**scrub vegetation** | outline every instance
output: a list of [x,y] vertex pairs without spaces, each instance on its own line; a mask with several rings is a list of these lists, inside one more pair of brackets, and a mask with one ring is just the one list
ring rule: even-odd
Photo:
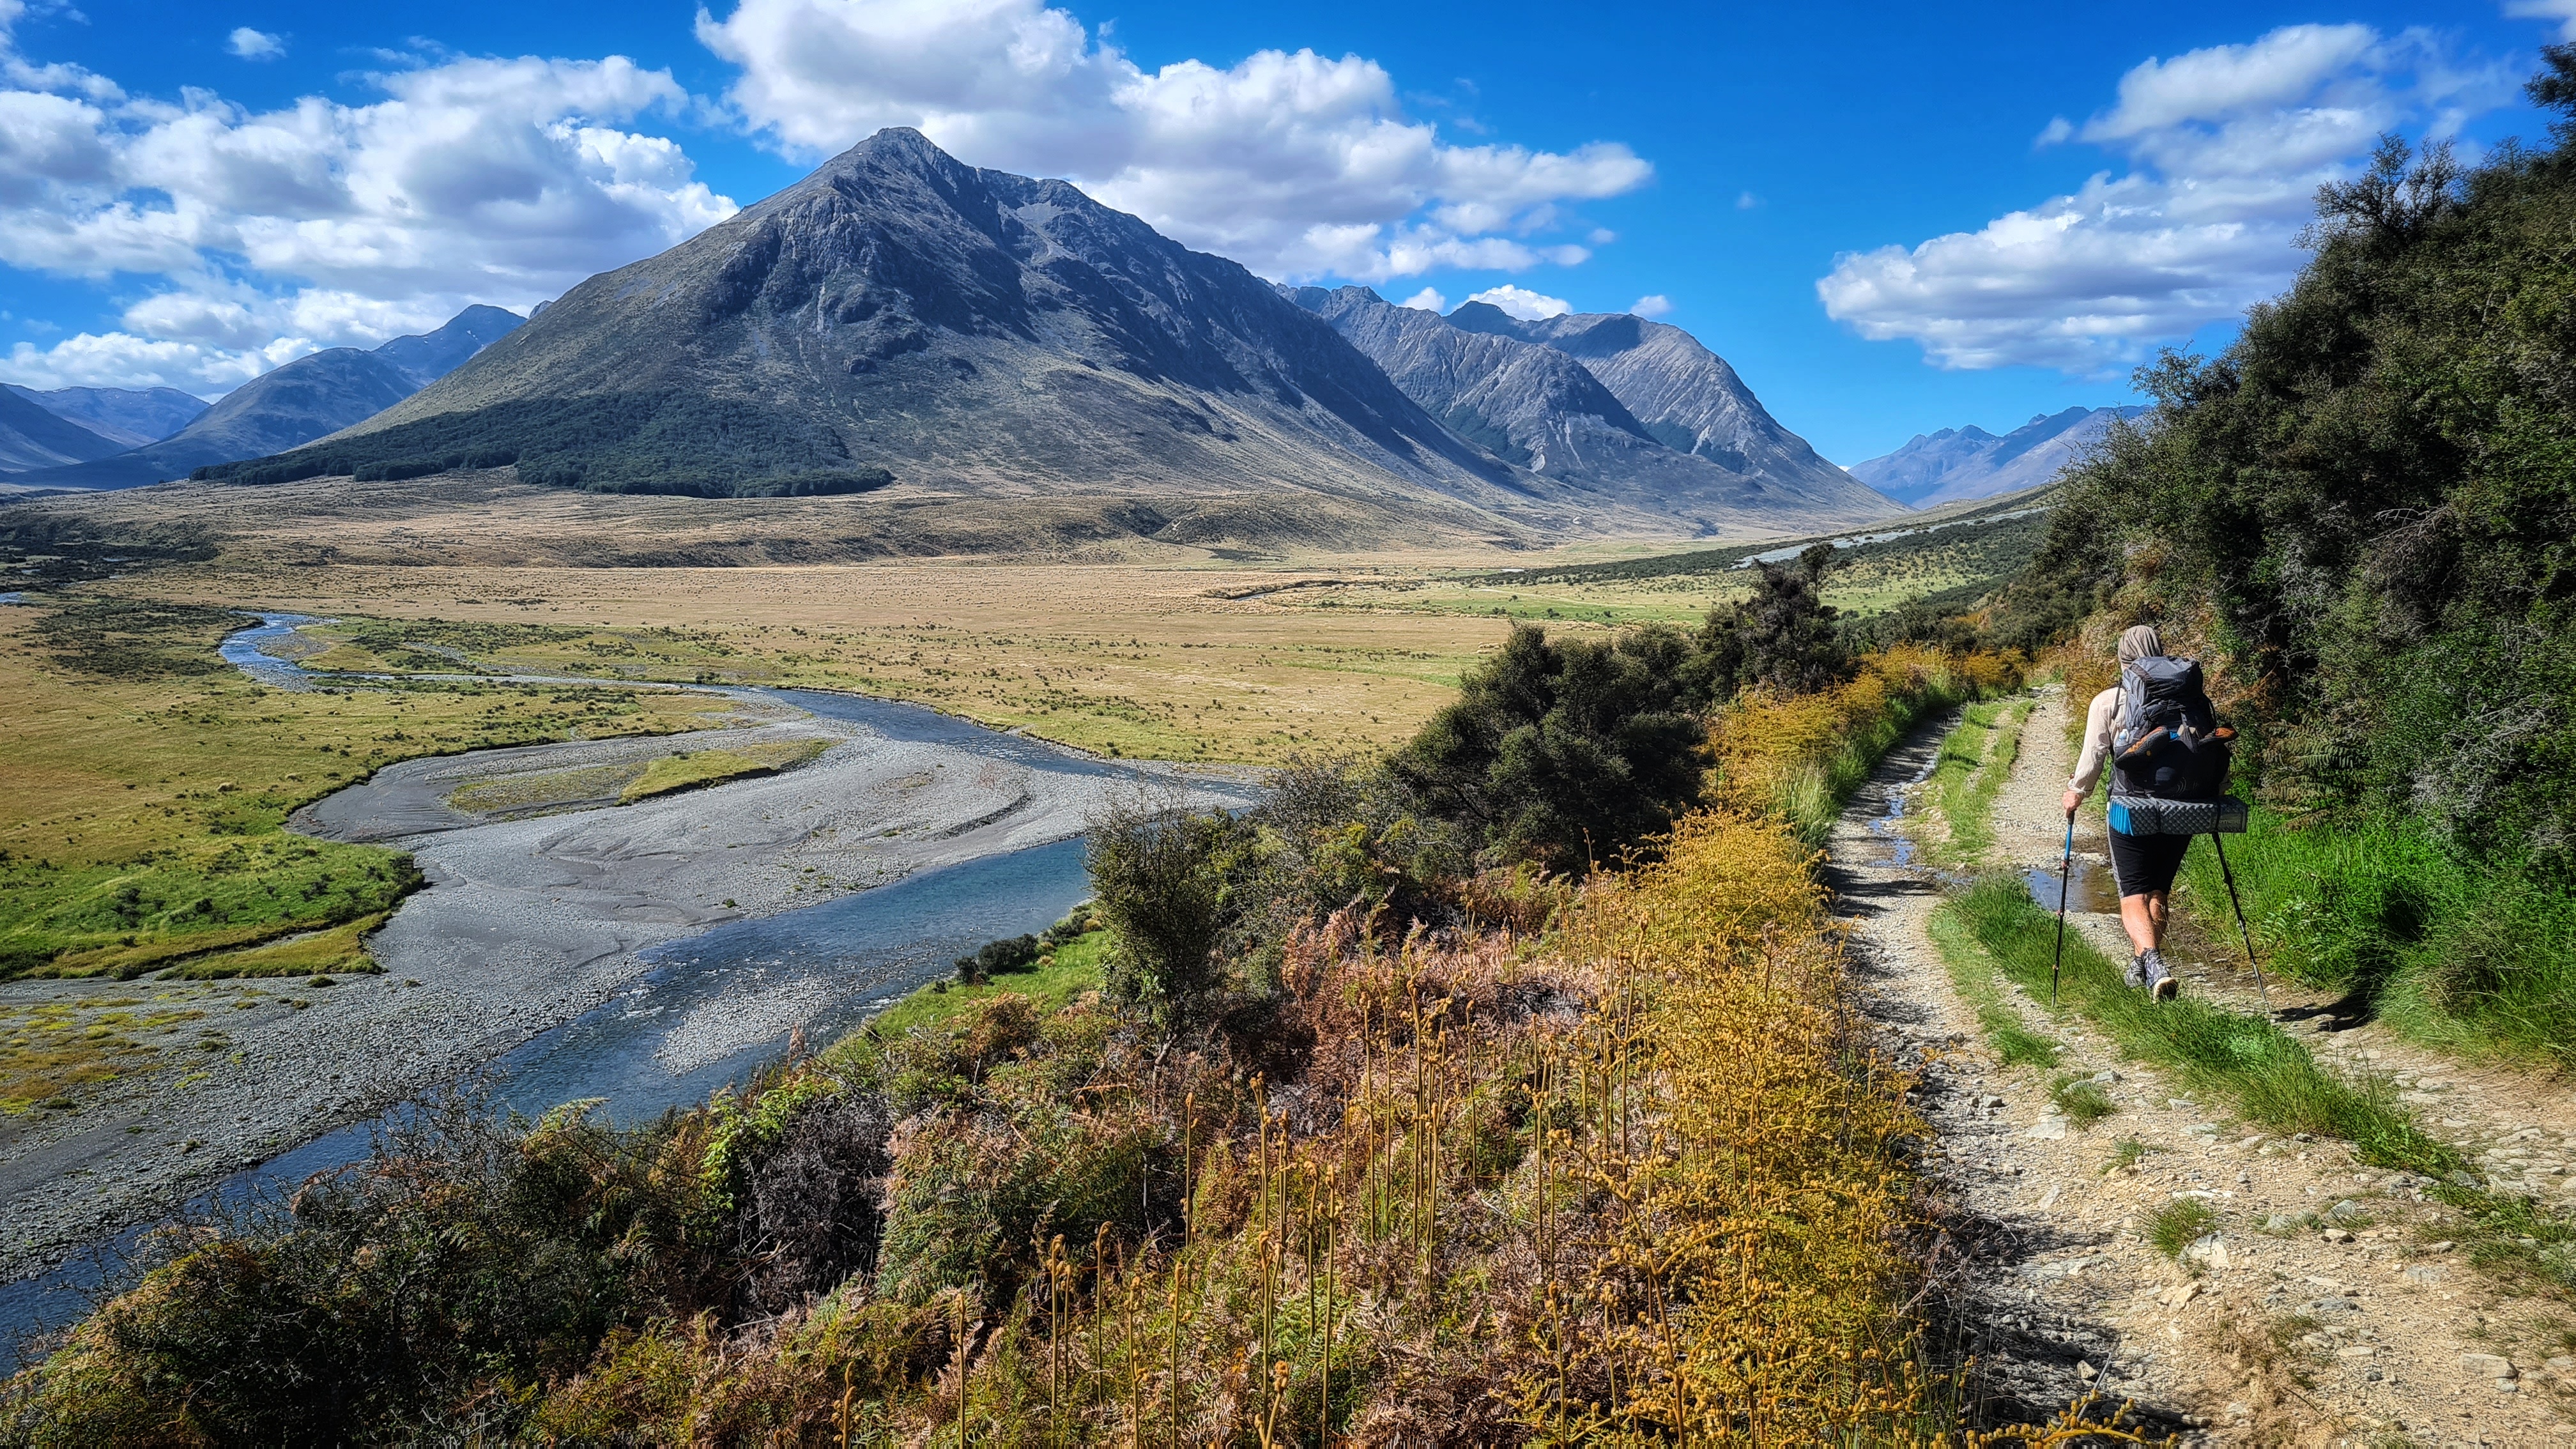
[[1923,1322],[1908,1079],[1872,1058],[1856,1031],[1839,945],[1788,802],[1834,789],[1846,752],[2010,666],[1932,654],[1838,662],[1822,685],[1836,729],[1773,729],[1798,702],[1746,668],[1811,636],[1812,593],[1766,635],[1760,610],[1606,641],[1520,633],[1392,756],[1302,759],[1241,820],[1142,797],[1094,831],[1095,902],[1041,937],[994,943],[866,1028],[692,1111],[619,1131],[573,1104],[534,1123],[434,1112],[278,1210],[159,1239],[157,1266],[11,1387],[8,1423],[36,1444],[130,1437],[359,1441],[431,1434],[560,1441],[889,1443],[1310,1442],[1328,1438],[1913,1440],[1957,1428],[1956,1370]]

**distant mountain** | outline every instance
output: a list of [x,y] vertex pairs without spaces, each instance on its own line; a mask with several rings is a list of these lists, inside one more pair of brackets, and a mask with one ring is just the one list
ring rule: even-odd
[[1973,425],[1914,437],[1894,453],[1851,466],[1851,475],[1915,509],[1992,496],[2046,483],[2104,434],[2114,421],[2135,417],[2148,410],[2140,405],[2091,409],[2072,407],[2053,415],[2041,415],[2000,438]]
[[166,438],[76,465],[18,474],[11,483],[87,489],[128,487],[187,476],[195,468],[278,453],[330,434],[403,401],[520,324],[522,319],[500,308],[475,305],[432,333],[396,338],[372,350],[332,348],[294,360],[240,386]]
[[1853,488],[1850,477],[1770,416],[1730,365],[1683,329],[1625,314],[1574,314],[1535,321],[1518,320],[1487,304],[1470,302],[1449,314],[1451,325],[1539,342],[1577,359],[1625,405],[1650,435],[1669,446],[1757,480],[1765,487],[1837,500],[1846,508],[1891,512],[1867,487]]
[[13,389],[0,389],[0,473],[39,469],[101,457],[119,450],[121,445],[56,414]]
[[13,385],[5,385],[8,390],[127,449],[145,445],[176,433],[208,408],[206,402],[174,388],[129,389],[76,387],[42,392]]
[[[1212,540],[1252,518],[1303,520],[1385,541],[1414,524],[1559,533],[1696,531],[1700,521],[1648,487],[1519,466],[1445,426],[1332,327],[1232,261],[1191,251],[1064,183],[966,167],[908,129],[873,135],[793,186],[659,256],[588,280],[437,384],[349,430],[281,457],[219,470],[223,477],[278,481],[347,471],[378,479],[514,461],[520,481],[597,490],[732,495],[861,491],[899,481],[903,496],[1081,498],[1115,528],[1174,541]],[[1595,383],[1583,404],[1618,411]]]
[[[1864,522],[1899,511],[1892,503],[1858,484],[1772,420],[1726,364],[1680,329],[1621,315],[1522,323],[1483,303],[1470,303],[1448,317],[1387,303],[1369,288],[1283,288],[1291,299],[1324,317],[1423,407],[1454,430],[1534,472],[1697,525],[1697,531]],[[1597,362],[1653,408],[1662,437],[1593,368]]]

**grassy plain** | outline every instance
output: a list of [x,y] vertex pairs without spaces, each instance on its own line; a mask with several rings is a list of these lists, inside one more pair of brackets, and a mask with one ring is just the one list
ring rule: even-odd
[[1313,576],[1253,569],[938,562],[714,569],[206,568],[164,573],[152,585],[196,600],[250,600],[344,619],[313,632],[331,645],[316,665],[564,674],[613,679],[826,687],[899,698],[1105,754],[1209,762],[1272,763],[1298,751],[1373,750],[1397,742],[1451,696],[1460,673],[1508,632],[1502,619],[1308,608],[1272,597],[1229,597]]

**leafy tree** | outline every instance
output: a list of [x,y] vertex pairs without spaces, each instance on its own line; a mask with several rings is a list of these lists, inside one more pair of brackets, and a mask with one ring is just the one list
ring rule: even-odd
[[1583,872],[1662,831],[1699,795],[1705,728],[1695,714],[1690,676],[1699,663],[1688,640],[1672,629],[1641,629],[1612,642],[1552,642],[1535,626],[1519,625],[1496,657],[1467,674],[1458,700],[1438,713],[1388,763],[1389,780],[1415,815],[1453,825],[1489,858],[1537,862],[1560,871]]
[[1760,684],[1788,694],[1815,692],[1850,676],[1850,659],[1836,628],[1837,611],[1821,600],[1821,580],[1834,562],[1836,550],[1829,544],[1816,544],[1787,562],[1758,562],[1754,591],[1748,599],[1711,614],[1699,637],[1702,660],[1695,675],[1714,702],[1730,697],[1738,689]]

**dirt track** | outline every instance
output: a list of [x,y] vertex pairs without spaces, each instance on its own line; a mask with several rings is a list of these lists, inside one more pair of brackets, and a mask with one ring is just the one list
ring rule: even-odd
[[[1971,1387],[1990,1419],[2044,1418],[2095,1386],[2109,1405],[2134,1400],[2133,1420],[2198,1443],[2532,1445],[2575,1443],[2576,1375],[2561,1304],[2505,1295],[2436,1237],[2441,1210],[2409,1175],[2364,1167],[2338,1141],[2281,1139],[2234,1120],[2224,1104],[2193,1102],[2086,1025],[2004,987],[2025,1026],[2060,1045],[2058,1068],[2006,1067],[1984,1045],[1927,932],[1948,881],[1894,859],[1890,804],[1906,807],[1938,750],[1942,720],[1900,745],[1855,799],[1829,845],[1868,1009],[1924,1067],[1923,1107],[1939,1134],[1927,1168],[1947,1235],[1937,1266],[1944,1316],[1978,1362]],[[2391,1075],[2429,1128],[2477,1155],[2506,1145],[2480,1162],[2491,1183],[2565,1201],[2576,1116],[2564,1087],[2501,1071],[2470,1071],[2363,1027],[2321,1034],[2318,1056],[2350,1071]],[[1998,801],[1991,866],[2055,868],[2063,824],[2055,801],[2069,769],[2064,704],[2051,685],[2028,722],[2021,756]],[[2163,1258],[2140,1231],[2155,1211],[2188,1194],[2216,1210],[2216,1237],[2194,1248],[2190,1267]],[[2085,1131],[2054,1112],[2049,1093],[2061,1077],[2103,1074],[2116,1111]],[[2169,945],[2189,989],[2261,1010],[2250,981],[2210,968],[2189,936]],[[2290,1031],[2337,1020],[2276,980],[2272,994]],[[2080,912],[2069,923],[2124,959],[2116,917]],[[2112,1165],[2122,1138],[2146,1149],[2132,1168]],[[2078,854],[2102,847],[2079,832]]]

